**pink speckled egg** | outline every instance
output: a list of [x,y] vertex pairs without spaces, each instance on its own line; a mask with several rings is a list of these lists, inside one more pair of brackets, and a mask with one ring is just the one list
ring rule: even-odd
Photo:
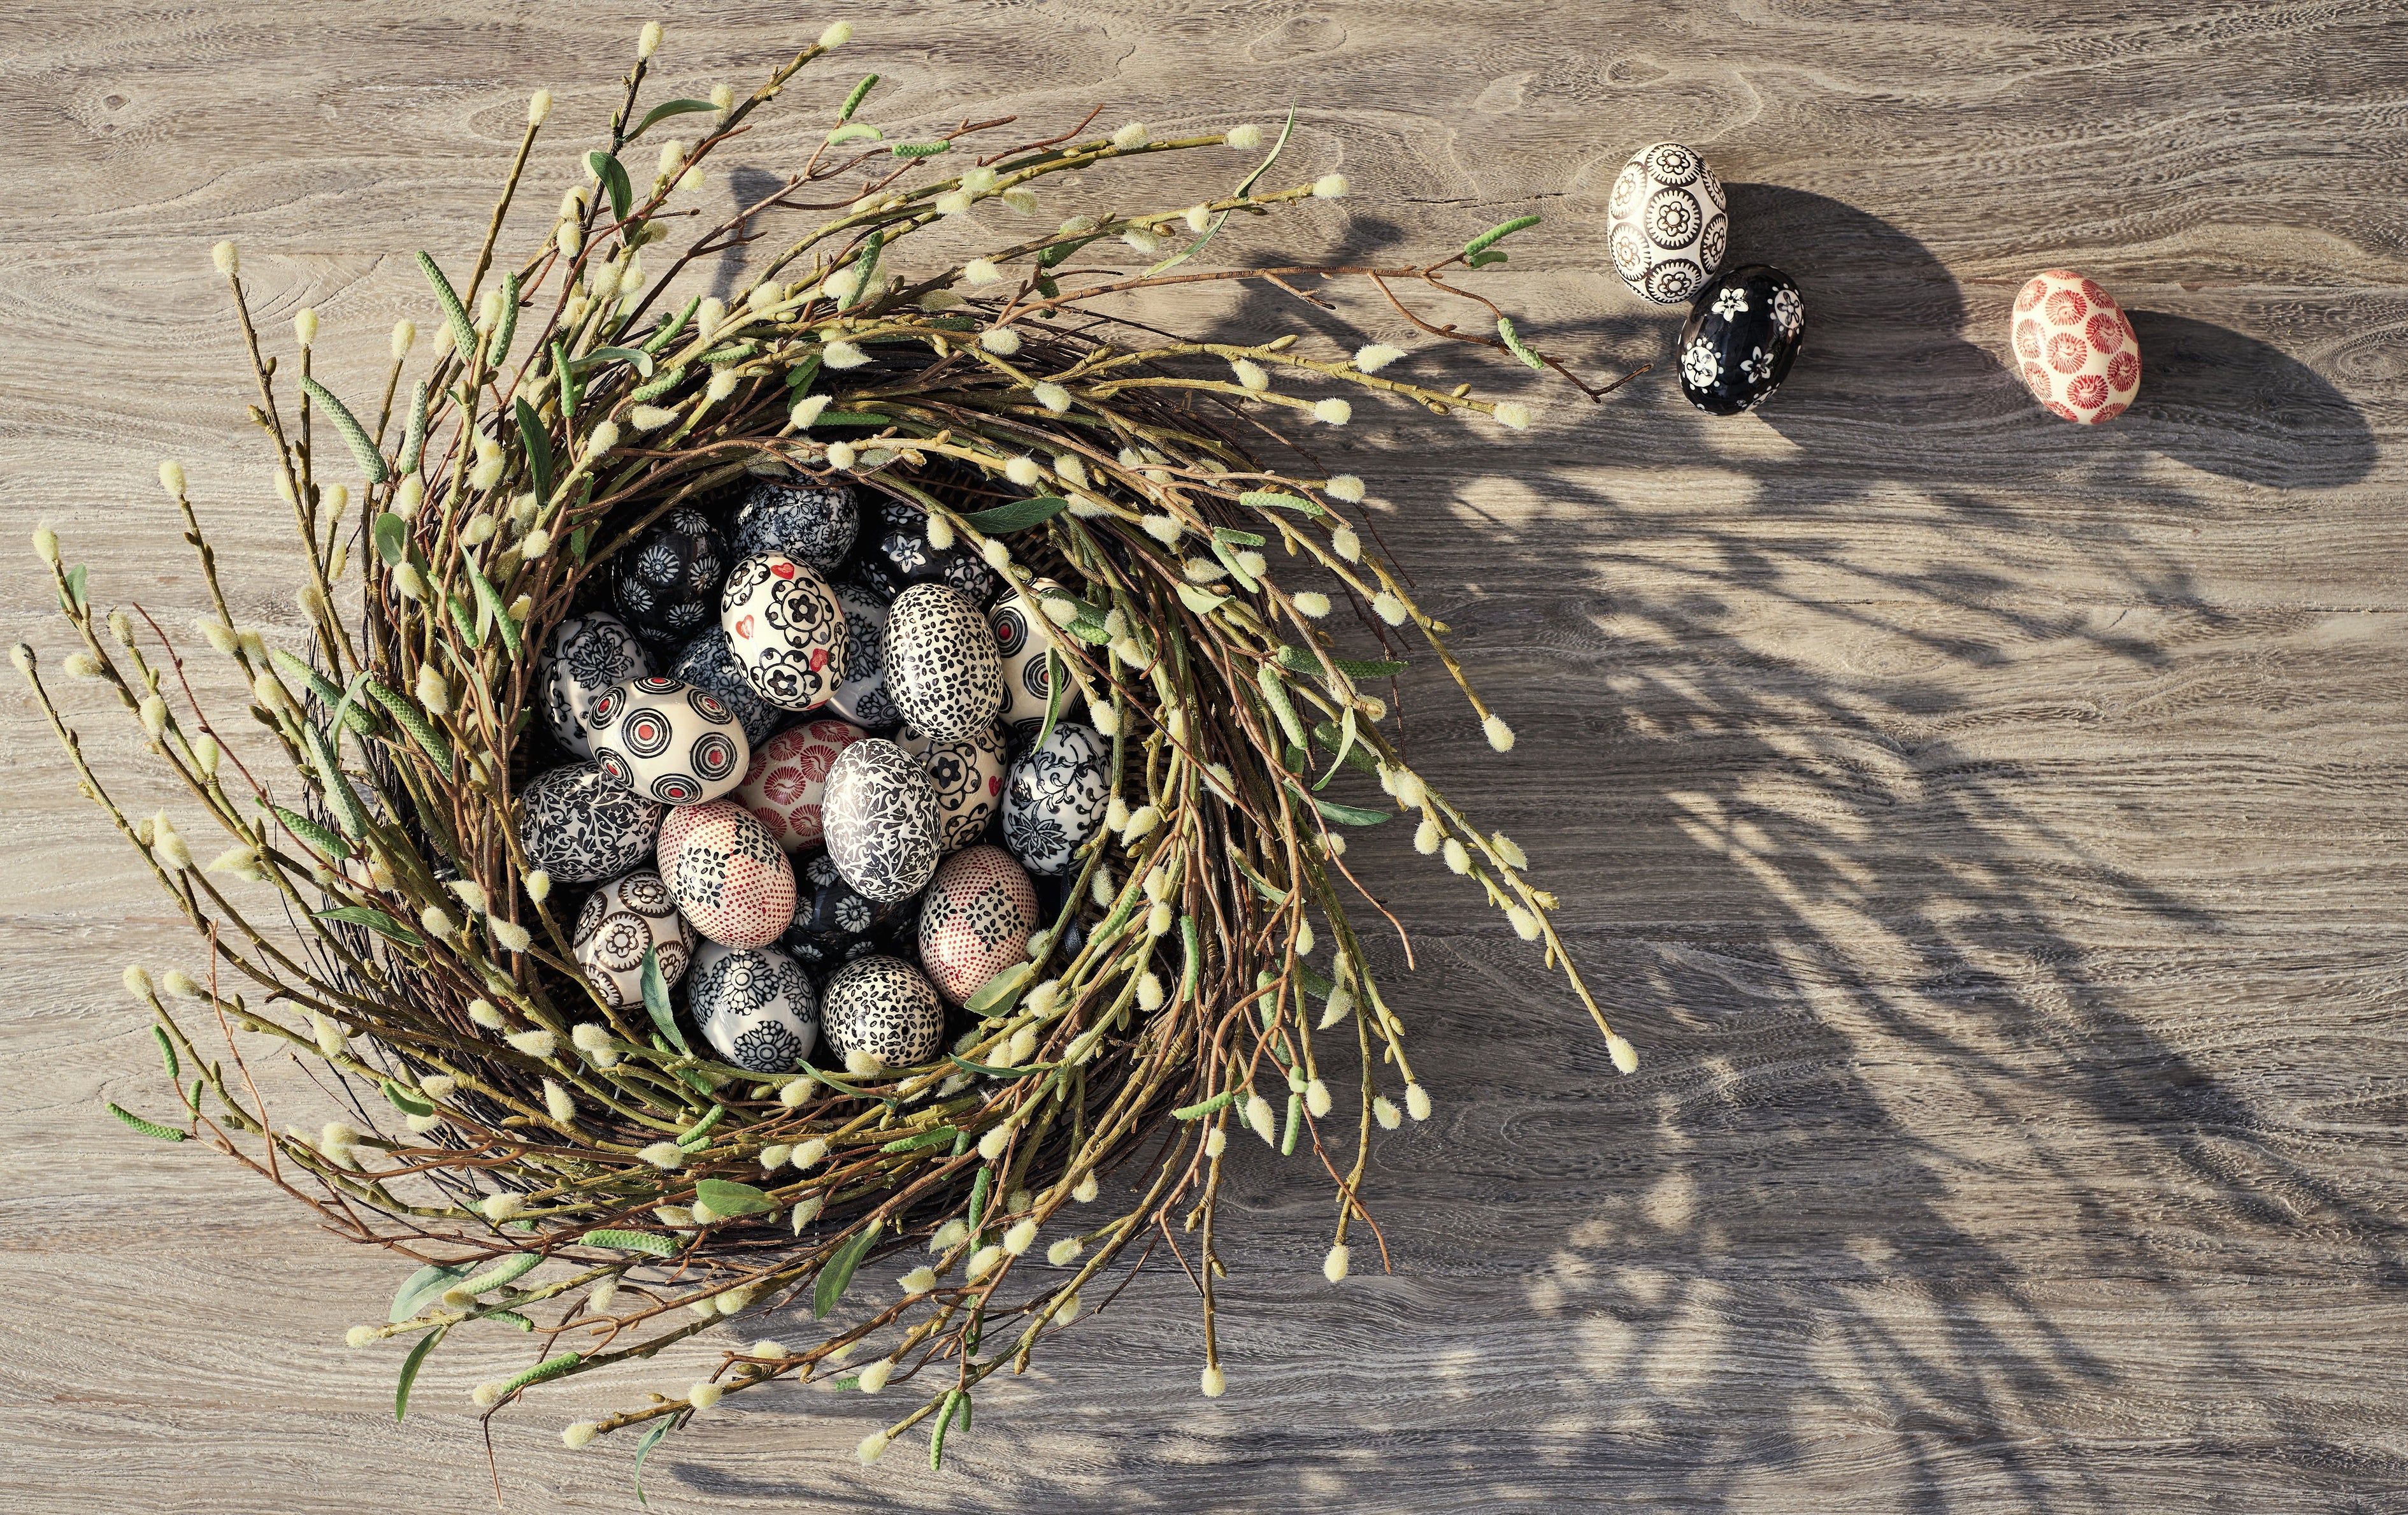
[[819,845],[823,836],[822,804],[828,772],[844,749],[867,736],[861,728],[837,719],[815,720],[781,733],[760,746],[737,793],[737,798],[790,854]]
[[686,831],[678,842],[667,880],[679,908],[704,936],[729,947],[756,948],[773,943],[791,921],[796,896],[796,879],[791,863],[766,828],[739,807],[731,806]]
[[1020,865],[999,847],[980,844],[955,853],[939,867],[925,894],[918,932],[921,961],[930,979],[950,1002],[964,1003],[996,974],[1027,959],[1027,942],[1039,922],[1035,889]]

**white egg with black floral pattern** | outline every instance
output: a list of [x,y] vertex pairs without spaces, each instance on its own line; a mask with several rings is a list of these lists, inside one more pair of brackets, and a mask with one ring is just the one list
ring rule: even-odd
[[971,844],[981,836],[1000,804],[1007,764],[1005,745],[998,729],[991,723],[956,737],[938,738],[907,724],[896,736],[896,744],[919,758],[928,771],[942,820],[944,850],[950,852]]
[[1727,202],[1724,188],[1701,154],[1682,143],[1658,141],[1633,153],[1618,175],[1608,197],[1608,250],[1618,273],[1632,290],[1656,304],[1673,305],[1688,302],[1720,267],[1728,241]]
[[920,892],[934,873],[943,854],[943,822],[935,789],[921,760],[889,740],[871,737],[845,746],[830,768],[822,792],[821,822],[828,856],[845,881],[870,901],[897,901]]
[[571,943],[573,955],[585,977],[611,1006],[624,1008],[642,1004],[642,965],[647,950],[652,952],[666,986],[675,986],[685,973],[699,937],[678,908],[667,886],[658,873],[646,869],[628,873],[601,886],[589,895],[575,921]]
[[593,701],[608,689],[630,679],[651,676],[652,664],[641,641],[613,614],[598,611],[565,619],[546,639],[538,662],[538,677],[546,724],[558,742],[580,758],[592,757],[587,715]]
[[748,681],[766,702],[781,709],[802,712],[825,703],[845,680],[845,615],[829,585],[814,569],[781,554],[759,553],[741,559],[729,576],[721,595],[721,625],[727,635],[732,654]]
[[587,711],[594,759],[611,780],[661,803],[679,806],[699,805],[725,794],[741,783],[751,753],[742,726],[733,711],[712,695],[669,678],[637,679],[604,692]]
[[846,622],[846,657],[845,679],[828,703],[844,719],[874,734],[888,732],[901,724],[903,718],[886,690],[883,639],[888,615],[886,603],[869,590],[849,581],[834,587]]
[[882,641],[887,692],[908,723],[935,737],[959,737],[992,722],[1004,703],[1003,674],[997,644],[976,601],[948,585],[923,583],[904,591],[890,607]]
[[727,1064],[755,1074],[777,1074],[795,1071],[816,1047],[821,1032],[820,1002],[805,971],[784,953],[764,947],[737,949],[706,940],[695,955],[688,994],[689,1013],[706,1041]]
[[856,1053],[882,1067],[909,1066],[934,1058],[943,1038],[944,1009],[936,989],[918,969],[896,958],[874,954],[853,961],[829,978],[823,993],[823,1024],[830,1051],[850,1067]]
[[[1056,665],[1048,630],[1032,618],[1025,603],[1015,595],[997,604],[988,620],[996,641],[1006,696],[997,719],[1012,747],[1024,746],[1035,740],[1047,716]],[[1075,680],[1065,679],[1057,720],[1079,709],[1084,696]]]
[[584,762],[550,769],[527,784],[521,795],[520,839],[529,861],[557,882],[584,883],[613,878],[638,865],[653,848],[666,807],[637,793],[607,777],[596,763]]
[[1057,875],[1069,869],[1077,850],[1099,833],[1109,798],[1111,745],[1089,725],[1059,722],[1046,741],[1012,764],[1005,789],[1003,834],[1006,846],[1032,874]]

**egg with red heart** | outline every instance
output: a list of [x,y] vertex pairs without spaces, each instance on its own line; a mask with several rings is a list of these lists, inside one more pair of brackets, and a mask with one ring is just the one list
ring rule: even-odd
[[759,553],[741,559],[728,579],[721,595],[721,626],[727,635],[730,650],[747,681],[767,703],[785,710],[804,711],[824,704],[846,680],[846,623],[843,610],[827,582],[811,567],[778,553]]

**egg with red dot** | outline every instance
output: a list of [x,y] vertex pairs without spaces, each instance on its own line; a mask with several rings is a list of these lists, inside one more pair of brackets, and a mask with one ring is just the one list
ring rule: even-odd
[[691,806],[717,799],[741,783],[751,754],[743,727],[735,713],[713,695],[672,679],[647,676],[612,686],[596,698],[585,712],[592,757],[610,780],[653,800],[675,806]]
[[1028,939],[1039,924],[1038,897],[1027,875],[1003,848],[980,844],[953,854],[939,867],[924,896],[918,934],[921,963],[937,988],[953,1004],[966,1002],[995,975],[1026,960]]
[[2060,269],[2042,273],[2026,283],[2016,296],[2009,325],[2014,364],[2028,390],[2053,415],[2081,424],[2100,424],[2123,414],[2137,394],[2142,370],[2140,348],[2128,315],[2101,285],[2077,272]]
[[791,863],[766,828],[739,807],[729,806],[686,832],[678,842],[666,880],[679,909],[704,937],[732,948],[766,947],[774,942],[791,922],[796,897],[796,879]]

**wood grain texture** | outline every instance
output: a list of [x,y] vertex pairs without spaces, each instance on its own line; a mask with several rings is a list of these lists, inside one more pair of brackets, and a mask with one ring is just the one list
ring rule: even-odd
[[[1414,929],[1421,972],[1398,987],[1438,1114],[1379,1143],[1372,1183],[1396,1267],[1325,1285],[1326,1189],[1249,1147],[1233,1192],[1226,1400],[1197,1398],[1199,1330],[1177,1274],[1154,1274],[990,1407],[933,1476],[913,1440],[867,1471],[850,1457],[871,1407],[807,1390],[708,1416],[652,1459],[653,1508],[1476,1511],[1592,1506],[1676,1511],[2408,1511],[2404,1213],[2402,666],[2408,637],[2408,29],[2391,0],[2286,6],[1505,6],[1072,3],[856,7],[846,64],[794,92],[815,107],[875,68],[880,122],[922,127],[999,107],[1066,126],[1091,107],[1169,126],[1299,114],[1293,169],[1348,172],[1357,193],[1214,250],[1429,254],[1526,207],[1547,214],[1486,287],[1586,372],[1659,367],[1597,409],[1531,383],[1543,422],[1526,438],[1364,418],[1312,440],[1371,481],[1385,534],[1523,740],[1500,762],[1439,686],[1412,686],[1416,750],[1529,850],[1645,1064],[1627,1079],[1521,945],[1393,835],[1359,846]],[[0,507],[16,534],[47,518],[115,597],[186,621],[202,595],[150,477],[160,455],[186,461],[243,613],[289,628],[292,581],[207,247],[234,236],[266,319],[322,309],[321,371],[366,386],[396,315],[424,316],[406,250],[468,244],[535,83],[562,94],[521,225],[544,218],[646,12],[619,4],[139,7],[19,3],[0,84],[16,183],[0,208]],[[0,1482],[14,1511],[491,1509],[468,1387],[519,1355],[497,1340],[437,1357],[407,1428],[389,1419],[394,1354],[338,1345],[396,1276],[222,1165],[127,1136],[96,1102],[156,1100],[142,1022],[116,984],[123,963],[189,955],[17,693],[3,693],[0,1283]],[[1604,266],[1602,196],[1627,151],[1661,136],[1698,144],[1732,186],[1736,258],[1778,263],[1808,292],[1806,355],[1763,416],[1714,422],[1681,403],[1665,361],[1679,315],[1641,306]],[[2081,267],[2132,307],[2149,369],[2134,412],[2096,433],[2042,415],[2000,360],[2013,290],[2046,265]],[[638,1379],[538,1393],[496,1428],[511,1509],[626,1509],[628,1447],[564,1451],[557,1425],[710,1360],[699,1349]],[[745,3],[669,15],[673,93],[754,75],[825,18]],[[1328,317],[1277,293],[1165,301],[1166,314],[1231,331],[1401,338],[1394,313],[1351,295]],[[64,651],[28,557],[0,561],[6,632]],[[801,121],[764,128],[733,162],[765,173],[806,138]],[[1232,176],[1212,161],[1172,165],[1162,203],[1182,205]],[[123,769],[133,744],[94,719],[93,749]],[[1455,354],[1422,351],[1413,373],[1472,376]]]

